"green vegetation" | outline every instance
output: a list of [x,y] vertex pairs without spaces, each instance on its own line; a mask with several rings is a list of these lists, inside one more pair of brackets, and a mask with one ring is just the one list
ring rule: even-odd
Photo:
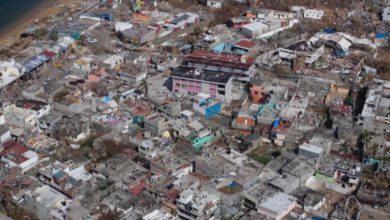
[[256,154],[252,153],[252,154],[247,155],[254,160],[256,160],[256,161],[265,165],[269,163],[272,159],[272,157],[270,155],[266,154]]
[[80,148],[89,148],[93,146],[93,143],[95,139],[95,137],[91,137],[87,139],[82,143],[81,142]]
[[43,28],[39,28],[34,31],[34,35],[39,39],[43,39],[47,34],[48,33],[47,29]]
[[344,101],[344,104],[347,105],[352,106],[353,104],[353,98],[351,96],[347,96]]

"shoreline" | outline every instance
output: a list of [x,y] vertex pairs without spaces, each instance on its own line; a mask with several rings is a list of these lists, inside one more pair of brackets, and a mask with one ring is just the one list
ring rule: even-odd
[[60,11],[60,7],[55,7],[60,3],[65,4],[71,2],[71,0],[45,0],[43,1],[24,13],[21,17],[15,20],[0,30],[0,39],[1,41],[5,40],[9,38],[19,38],[20,34],[29,26],[35,23],[37,19],[41,20],[43,18],[48,17],[54,15]]

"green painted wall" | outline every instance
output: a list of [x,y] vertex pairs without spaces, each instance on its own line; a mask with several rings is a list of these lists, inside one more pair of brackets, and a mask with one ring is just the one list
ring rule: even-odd
[[213,134],[212,136],[211,134],[203,137],[198,137],[191,141],[193,147],[197,149],[199,149],[204,145],[207,143],[211,142],[213,138]]
[[316,173],[315,177],[319,180],[324,182],[328,184],[334,184],[335,182],[336,181],[332,178],[334,177],[331,177],[324,175],[320,173]]

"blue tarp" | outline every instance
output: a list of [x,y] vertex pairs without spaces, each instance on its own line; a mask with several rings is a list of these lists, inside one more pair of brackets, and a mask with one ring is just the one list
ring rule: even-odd
[[111,13],[85,13],[81,15],[87,16],[99,18],[104,20],[111,21],[113,20],[113,17]]
[[212,49],[214,52],[221,53],[225,50],[225,43],[222,43],[216,46]]
[[315,220],[325,220],[327,219],[319,216],[315,216],[310,219]]
[[341,58],[346,56],[346,52],[340,49],[337,49],[335,52],[336,57]]
[[273,123],[274,124],[272,124],[274,128],[278,127],[280,123],[279,120],[280,119],[276,119]]
[[386,32],[384,33],[376,33],[375,38],[387,38],[388,37],[388,33]]
[[328,34],[334,33],[337,31],[333,28],[324,28],[323,31],[324,32]]
[[205,117],[207,118],[211,118],[217,115],[221,110],[221,104],[219,103],[216,104],[211,106],[207,108],[206,107],[205,113]]
[[32,58],[22,66],[24,66],[25,73],[29,73],[36,69],[42,65],[46,62],[52,59],[50,58],[52,57],[48,57],[43,54],[41,54]]
[[228,185],[228,186],[232,188],[235,188],[242,187],[240,184],[234,181],[232,182]]
[[107,103],[111,101],[112,99],[112,98],[108,96],[105,96],[101,98],[102,102]]

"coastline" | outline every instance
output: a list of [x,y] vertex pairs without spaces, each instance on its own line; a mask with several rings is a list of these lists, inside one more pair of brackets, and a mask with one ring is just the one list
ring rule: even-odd
[[60,11],[60,7],[56,7],[59,3],[66,4],[72,1],[70,0],[45,0],[40,3],[26,12],[19,18],[9,24],[5,27],[0,30],[0,40],[2,41],[8,39],[6,38],[14,37],[18,38],[21,33],[25,30],[25,28],[33,24],[37,19],[41,20],[40,19],[54,15]]

